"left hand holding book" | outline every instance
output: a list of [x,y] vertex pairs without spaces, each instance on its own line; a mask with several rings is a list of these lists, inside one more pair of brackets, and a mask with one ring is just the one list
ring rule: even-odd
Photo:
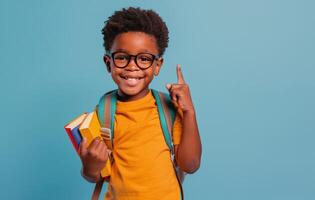
[[83,137],[83,139],[80,145],[79,150],[79,155],[81,159],[82,163],[82,170],[83,174],[93,180],[93,182],[97,182],[99,180],[101,172],[105,165],[108,159],[108,150],[106,145],[104,141],[100,138],[96,138],[92,141],[90,145],[87,144],[87,139]]
[[89,113],[84,113],[77,117],[66,125],[65,129],[74,147],[82,162],[82,175],[93,182],[100,176],[106,179],[108,179],[111,173],[111,159],[107,162],[108,158],[111,153],[111,144],[107,149],[107,145],[110,144],[110,139],[108,135],[102,133],[101,128],[97,115],[95,111]]

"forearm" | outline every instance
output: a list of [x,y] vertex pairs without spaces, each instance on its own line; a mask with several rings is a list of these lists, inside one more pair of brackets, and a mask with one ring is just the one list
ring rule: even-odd
[[177,162],[180,168],[184,171],[188,173],[193,173],[199,168],[201,160],[201,155],[202,149],[201,144],[198,127],[196,118],[194,110],[190,112],[186,112],[183,114],[182,125],[183,123],[182,130],[181,142],[178,146],[176,157]]

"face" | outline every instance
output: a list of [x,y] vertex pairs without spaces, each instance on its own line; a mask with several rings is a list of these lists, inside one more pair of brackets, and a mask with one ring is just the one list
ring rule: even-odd
[[[123,68],[119,68],[115,66],[114,61],[112,57],[108,55],[104,56],[104,61],[107,67],[107,69],[111,74],[112,78],[118,87],[118,94],[122,99],[129,100],[134,100],[139,99],[145,96],[149,91],[149,83],[153,80],[154,76],[157,76],[161,67],[163,62],[163,58],[154,59],[152,65],[146,69],[140,68],[135,61],[135,57],[131,57],[130,62]],[[155,55],[158,55],[158,50],[156,41],[155,37],[142,32],[128,32],[117,35],[110,50],[110,53],[118,52],[122,52],[126,53],[130,55],[136,55],[140,53],[147,53]],[[141,57],[137,59],[139,65],[141,65],[140,61],[144,63],[147,62],[146,57]],[[123,62],[124,58],[118,56],[116,61]]]

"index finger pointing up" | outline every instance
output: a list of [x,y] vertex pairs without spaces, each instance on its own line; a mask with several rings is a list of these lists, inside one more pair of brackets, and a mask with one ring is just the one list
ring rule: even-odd
[[182,73],[181,68],[179,64],[177,64],[177,81],[178,79],[177,83],[180,84],[185,84],[185,81]]

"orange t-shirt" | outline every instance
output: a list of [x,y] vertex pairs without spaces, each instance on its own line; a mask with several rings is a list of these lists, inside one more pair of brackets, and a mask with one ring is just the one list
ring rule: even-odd
[[[114,146],[112,154],[114,159],[112,166],[111,178],[108,184],[108,189],[105,196],[105,200],[167,200],[180,200],[180,188],[173,166],[169,149],[165,141],[161,127],[157,107],[153,96],[150,91],[146,96],[138,100],[127,102],[117,101],[114,132],[113,146]],[[174,144],[180,144],[182,126],[181,125],[181,118],[176,115],[173,130],[173,140]]]

